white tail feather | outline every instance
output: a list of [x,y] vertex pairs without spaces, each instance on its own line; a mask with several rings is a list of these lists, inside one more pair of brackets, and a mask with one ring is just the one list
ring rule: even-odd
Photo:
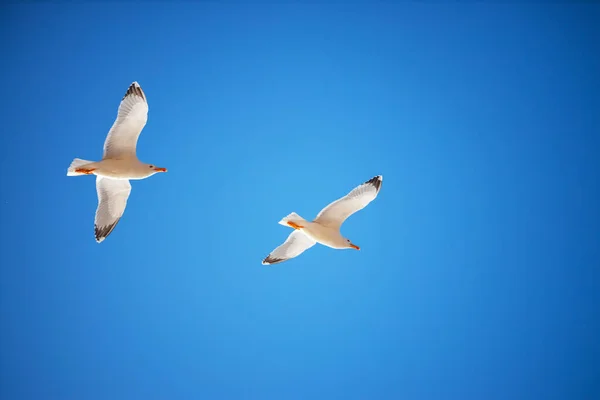
[[80,173],[75,172],[76,169],[81,167],[87,164],[93,163],[93,161],[84,160],[77,158],[75,158],[72,162],[68,169],[67,174],[67,176],[76,176],[82,175],[84,174]]
[[284,226],[290,226],[286,223],[289,222],[287,221],[299,224],[306,221],[300,216],[294,212],[293,212],[288,215],[279,221],[279,225],[280,224]]

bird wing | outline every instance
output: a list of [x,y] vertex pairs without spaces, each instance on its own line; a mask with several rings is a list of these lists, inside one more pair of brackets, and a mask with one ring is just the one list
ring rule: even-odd
[[117,118],[113,124],[106,138],[104,145],[104,153],[103,158],[136,158],[136,147],[139,136],[147,121],[148,111],[148,106],[145,95],[138,82],[133,82],[129,87],[119,106]]
[[98,243],[102,242],[114,229],[122,216],[126,207],[126,204],[131,190],[131,186],[128,180],[121,180],[113,179],[97,176],[96,180],[96,184],[98,199],[98,205],[95,218],[95,236]]
[[298,256],[305,251],[315,245],[316,242],[299,230],[294,230],[288,237],[285,242],[270,253],[262,262],[263,265],[267,265],[279,263]]
[[377,197],[382,184],[382,176],[380,175],[369,180],[355,188],[345,196],[331,203],[323,209],[317,216],[314,222],[333,228],[339,229],[345,220],[351,215],[367,206],[372,201]]

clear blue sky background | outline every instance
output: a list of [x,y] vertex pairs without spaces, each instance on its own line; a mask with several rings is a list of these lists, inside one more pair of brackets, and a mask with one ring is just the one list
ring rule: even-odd
[[[104,5],[1,5],[2,64],[1,84],[0,398],[5,399],[582,399],[600,398],[600,248],[599,244],[600,6],[530,5],[270,5],[116,4]],[[98,159],[121,98],[133,80],[139,81],[149,99],[149,119],[138,144],[139,159],[168,168],[170,172],[135,182],[124,217],[107,241],[97,245],[92,234],[96,195],[93,177],[65,177],[72,158]],[[337,251],[318,245],[298,258],[275,266],[261,266],[261,260],[291,232],[276,222],[293,210],[310,219],[324,206],[376,174],[385,175],[380,197],[345,223],[342,232],[362,249]]]

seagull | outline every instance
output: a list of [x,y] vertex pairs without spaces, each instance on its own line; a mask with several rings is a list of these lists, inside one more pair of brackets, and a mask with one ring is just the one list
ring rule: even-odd
[[131,186],[129,180],[145,179],[159,172],[167,172],[167,169],[140,162],[136,154],[136,147],[139,136],[147,121],[148,106],[145,94],[138,82],[133,82],[127,90],[119,105],[117,116],[105,140],[103,157],[101,161],[95,162],[75,158],[67,170],[67,176],[96,175],[96,185],[98,200],[98,205],[95,217],[95,239],[99,244],[113,231],[123,214],[131,191]]
[[279,224],[295,229],[288,237],[285,242],[274,250],[262,261],[263,265],[277,264],[298,256],[317,243],[336,249],[352,249],[360,250],[359,246],[353,244],[350,240],[343,237],[340,232],[341,226],[348,217],[365,207],[376,198],[381,188],[383,177],[379,175],[365,182],[352,190],[345,196],[331,203],[322,210],[312,222],[307,221],[294,212],[283,218]]

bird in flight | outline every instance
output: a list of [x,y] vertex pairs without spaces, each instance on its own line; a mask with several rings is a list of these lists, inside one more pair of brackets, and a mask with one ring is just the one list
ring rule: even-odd
[[365,207],[376,198],[380,190],[383,178],[379,175],[356,187],[345,196],[331,203],[323,209],[312,222],[307,221],[294,212],[283,218],[279,224],[295,229],[288,237],[285,242],[274,250],[262,261],[263,265],[277,264],[298,256],[318,242],[333,249],[352,249],[360,250],[359,246],[355,245],[348,239],[343,237],[340,232],[341,225],[350,216]]
[[131,191],[131,186],[129,180],[145,179],[159,172],[166,172],[167,169],[144,163],[138,160],[136,153],[136,149],[138,138],[147,121],[148,107],[146,97],[141,87],[137,82],[133,82],[127,90],[119,106],[117,116],[105,140],[103,157],[101,161],[95,162],[75,158],[67,170],[67,176],[96,175],[96,186],[98,198],[98,205],[95,217],[95,238],[99,244],[113,231],[123,214]]

